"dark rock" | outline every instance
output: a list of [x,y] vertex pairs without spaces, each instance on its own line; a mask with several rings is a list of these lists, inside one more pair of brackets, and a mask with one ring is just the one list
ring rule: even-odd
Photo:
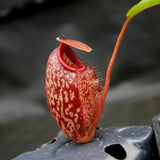
[[98,130],[94,139],[90,142],[85,144],[81,144],[71,140],[67,136],[60,132],[57,138],[52,140],[50,143],[46,144],[34,151],[22,154],[12,160],[54,160],[52,159],[61,160],[68,160],[72,159],[81,160],[112,160],[116,159],[137,160],[150,160],[155,159],[153,160],[158,160],[158,156],[153,132],[152,128],[148,126],[127,126],[129,127],[117,128],[110,128],[106,129]]
[[159,158],[160,156],[160,114],[156,115],[153,119],[153,123],[154,131],[156,139],[157,146],[159,154]]

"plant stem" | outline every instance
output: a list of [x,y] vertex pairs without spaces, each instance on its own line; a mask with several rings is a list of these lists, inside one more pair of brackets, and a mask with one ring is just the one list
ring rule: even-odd
[[110,83],[111,74],[112,70],[116,57],[118,53],[119,48],[125,32],[131,20],[132,19],[127,18],[122,28],[117,40],[113,53],[108,66],[106,74],[106,78],[103,92],[100,99],[96,114],[92,124],[92,129],[91,127],[90,135],[91,137],[95,135],[97,125],[102,111],[105,100],[109,89]]

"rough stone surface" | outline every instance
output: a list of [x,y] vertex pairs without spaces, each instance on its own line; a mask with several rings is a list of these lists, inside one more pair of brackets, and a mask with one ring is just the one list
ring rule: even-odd
[[22,154],[12,160],[14,160],[51,160],[67,160],[71,159],[78,160],[114,160],[118,159],[133,160],[143,160],[141,159],[150,160],[158,160],[158,156],[156,148],[154,136],[152,128],[148,126],[127,126],[129,127],[115,128],[110,128],[102,130],[98,130],[94,139],[90,142],[85,144],[81,144],[71,140],[65,135],[61,132],[56,139],[49,143],[34,151]]
[[153,124],[154,130],[156,141],[157,146],[159,155],[160,158],[160,114],[159,114],[157,115],[153,118]]

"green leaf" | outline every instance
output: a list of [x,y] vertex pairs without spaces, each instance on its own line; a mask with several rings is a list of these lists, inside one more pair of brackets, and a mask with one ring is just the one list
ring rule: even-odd
[[131,8],[128,12],[126,16],[130,19],[131,19],[136,15],[145,10],[149,8],[160,4],[160,0],[141,0],[140,2]]

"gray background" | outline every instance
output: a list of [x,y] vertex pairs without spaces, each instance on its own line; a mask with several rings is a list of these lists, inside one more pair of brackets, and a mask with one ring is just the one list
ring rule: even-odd
[[[21,153],[35,149],[55,137],[59,129],[52,117],[49,111],[45,96],[45,70],[48,57],[52,50],[59,45],[55,38],[64,34],[67,38],[81,41],[89,45],[93,48],[93,52],[88,54],[75,50],[83,61],[88,64],[97,66],[103,77],[105,77],[105,72],[115,44],[118,35],[125,19],[125,15],[129,8],[139,1],[119,0],[68,0],[59,2],[50,0],[46,1],[40,0],[1,0],[0,3],[0,143],[0,159],[6,160],[14,157]],[[152,118],[160,112],[160,18],[160,5],[146,11],[135,17],[129,26],[121,45],[117,59],[112,72],[111,85],[99,126],[104,128],[109,127],[120,127],[128,125],[152,125]]]

